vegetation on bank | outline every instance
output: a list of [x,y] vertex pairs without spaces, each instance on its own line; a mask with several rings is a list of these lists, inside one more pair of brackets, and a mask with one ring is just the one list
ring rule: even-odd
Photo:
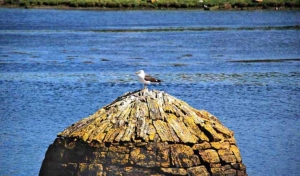
[[39,7],[52,6],[64,8],[72,7],[93,8],[103,8],[126,9],[150,9],[179,8],[203,8],[204,6],[208,9],[263,9],[274,8],[278,9],[283,8],[300,8],[300,0],[0,0],[1,6],[11,6],[28,7]]

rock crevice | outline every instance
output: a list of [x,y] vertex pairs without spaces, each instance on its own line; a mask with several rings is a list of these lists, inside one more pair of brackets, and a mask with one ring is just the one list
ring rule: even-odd
[[232,131],[225,127],[215,116],[204,110],[198,110],[193,108],[186,103],[164,92],[153,90],[144,89],[144,90],[127,93],[117,99],[110,104],[100,109],[92,115],[73,124],[57,135],[57,139],[49,147],[44,160],[39,175],[158,175],[246,175],[246,169],[242,162],[241,156],[235,140]]

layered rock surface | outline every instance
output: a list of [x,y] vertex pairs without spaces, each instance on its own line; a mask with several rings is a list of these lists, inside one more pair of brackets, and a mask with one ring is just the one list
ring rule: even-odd
[[75,123],[67,128],[59,134],[53,144],[50,145],[47,151],[40,171],[40,175],[96,175],[100,176],[121,175],[128,175],[132,176],[145,175],[161,176],[164,175],[189,175],[193,176],[220,175],[246,175],[246,169],[244,165],[232,131],[222,125],[218,119],[207,111],[194,109],[186,103],[166,93],[154,90],[152,91],[145,89],[144,90],[128,93],[118,98],[110,104],[100,109],[94,114]]

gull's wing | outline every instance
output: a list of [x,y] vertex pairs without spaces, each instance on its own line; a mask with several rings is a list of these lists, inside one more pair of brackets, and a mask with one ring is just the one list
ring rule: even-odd
[[144,81],[157,82],[161,82],[161,80],[155,78],[147,74],[146,74],[144,79],[146,80]]

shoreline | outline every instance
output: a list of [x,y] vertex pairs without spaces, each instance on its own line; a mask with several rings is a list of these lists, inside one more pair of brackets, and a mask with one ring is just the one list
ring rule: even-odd
[[264,7],[260,6],[254,7],[238,7],[226,8],[219,6],[213,6],[208,10],[202,7],[182,7],[178,8],[170,7],[152,7],[148,6],[142,7],[98,7],[100,6],[89,7],[81,6],[75,7],[64,5],[32,5],[24,6],[13,4],[0,4],[0,8],[10,8],[31,9],[47,9],[68,10],[90,10],[111,11],[120,11],[149,10],[149,11],[154,10],[189,10],[210,11],[254,11],[258,10],[263,11],[270,11],[295,10],[295,11],[300,10],[300,7],[279,7],[281,8],[275,7]]

